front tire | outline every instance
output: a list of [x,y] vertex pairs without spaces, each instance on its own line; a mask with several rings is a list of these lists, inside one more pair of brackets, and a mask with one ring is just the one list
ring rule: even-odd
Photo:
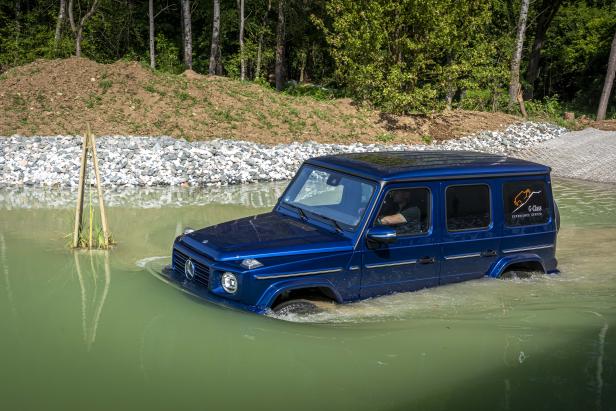
[[501,274],[500,279],[508,280],[519,279],[528,279],[539,276],[545,273],[541,271],[531,270],[508,270]]
[[277,315],[287,315],[291,314],[298,315],[306,315],[319,313],[321,311],[317,305],[313,302],[305,299],[293,299],[280,303],[271,310]]

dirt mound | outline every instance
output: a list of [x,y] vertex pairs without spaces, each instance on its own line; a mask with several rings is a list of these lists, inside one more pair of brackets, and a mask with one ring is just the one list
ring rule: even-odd
[[314,140],[320,142],[350,143],[355,142],[407,143],[457,137],[486,129],[499,129],[519,120],[515,117],[499,113],[459,111],[423,116],[393,116],[358,106],[348,99],[319,101],[311,97],[290,96],[259,85],[216,76],[204,76],[189,69],[180,76],[154,72],[138,63],[121,61],[113,64],[100,64],[82,57],[58,60],[41,60],[7,71],[0,78],[0,135],[22,134],[29,135],[79,134],[85,130],[85,125],[88,121],[96,135],[168,135],[190,139],[233,138],[268,143]]
[[591,126],[597,129],[605,131],[616,131],[616,120],[603,120],[601,121],[594,121],[589,123],[590,125]]
[[200,80],[204,78],[205,78],[205,76],[196,72],[191,69],[187,69],[189,70],[186,70],[181,74],[185,77],[189,79],[193,79]]

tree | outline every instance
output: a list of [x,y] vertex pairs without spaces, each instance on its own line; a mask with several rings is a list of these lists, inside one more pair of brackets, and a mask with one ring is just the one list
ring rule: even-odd
[[153,0],[149,0],[148,9],[149,31],[149,42],[150,64],[151,69],[155,69],[156,65],[155,54],[155,31],[154,18],[155,20],[154,11]]
[[285,25],[284,0],[279,0],[278,7],[278,20],[277,25],[276,48],[275,77],[275,83],[277,91],[281,91],[284,87],[285,76],[284,69],[285,33]]
[[220,65],[220,0],[213,0],[213,19],[212,30],[211,51],[210,55],[209,68],[208,72],[210,75],[219,74],[218,69]]
[[517,100],[520,104],[520,108],[525,118],[526,116],[525,109],[521,93],[520,76],[520,66],[524,42],[527,18],[528,14],[529,0],[521,0],[520,12],[517,27],[517,31],[514,51],[511,62],[511,69],[509,93],[510,103],[511,107]]
[[539,65],[541,58],[541,51],[545,42],[545,37],[548,29],[561,4],[561,0],[543,0],[540,8],[535,30],[535,35],[527,70],[526,76],[526,80],[528,84],[528,90],[525,90],[525,97],[531,100],[534,96],[534,85],[537,79],[539,72]]
[[74,0],[69,0],[68,7],[68,12],[70,25],[73,32],[75,36],[75,51],[76,57],[81,57],[81,43],[83,39],[83,31],[85,24],[92,16],[95,12],[99,3],[99,0],[93,0],[91,6],[87,12],[80,18],[76,24],[74,14]]
[[181,0],[182,31],[183,49],[183,62],[184,66],[188,69],[192,69],[192,20],[191,13],[190,0]]
[[265,31],[267,30],[267,25],[268,15],[271,10],[272,3],[271,0],[268,0],[267,4],[267,8],[264,12],[261,26],[259,30],[259,36],[256,61],[255,78],[259,78],[261,73],[262,55],[263,46],[264,38]]
[[66,17],[66,0],[60,0],[60,5],[56,26],[54,38],[54,51],[56,51],[61,37],[61,32],[62,26]]
[[607,71],[601,95],[598,109],[596,119],[600,121],[605,119],[607,108],[613,85],[614,79],[616,72],[616,32],[611,45],[610,55],[609,55]]
[[240,17],[239,34],[240,56],[240,80],[244,81],[246,74],[246,64],[244,52],[244,8],[245,0],[238,0],[239,4]]

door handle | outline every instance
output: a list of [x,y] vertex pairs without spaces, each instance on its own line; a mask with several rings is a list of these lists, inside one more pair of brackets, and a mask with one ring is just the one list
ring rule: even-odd
[[492,257],[497,256],[497,251],[495,250],[490,249],[482,252],[481,255],[483,257]]
[[419,264],[431,264],[435,263],[435,257],[431,257],[425,256],[426,257],[419,258],[418,261]]

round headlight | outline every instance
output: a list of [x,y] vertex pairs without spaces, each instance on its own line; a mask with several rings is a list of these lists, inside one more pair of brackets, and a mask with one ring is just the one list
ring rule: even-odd
[[228,272],[224,272],[221,277],[221,284],[223,289],[228,293],[233,294],[237,291],[238,287],[238,284],[236,275],[232,273]]

